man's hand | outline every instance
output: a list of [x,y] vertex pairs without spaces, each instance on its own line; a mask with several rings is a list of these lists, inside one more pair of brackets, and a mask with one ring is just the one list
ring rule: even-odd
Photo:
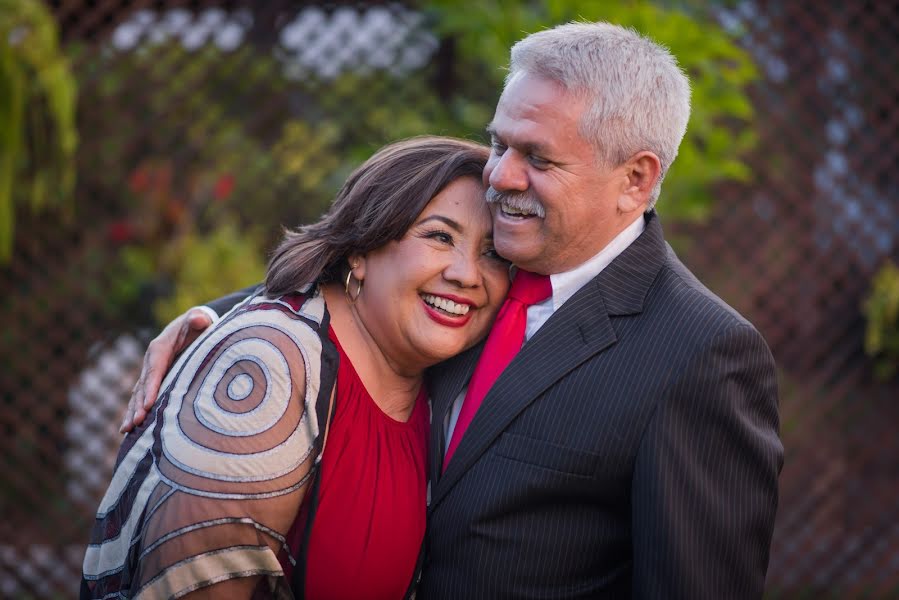
[[190,345],[212,322],[208,313],[196,308],[192,308],[168,324],[165,328],[149,345],[144,357],[142,368],[139,378],[133,389],[129,404],[120,428],[121,433],[129,432],[144,421],[149,410],[155,402],[162,380],[178,354]]

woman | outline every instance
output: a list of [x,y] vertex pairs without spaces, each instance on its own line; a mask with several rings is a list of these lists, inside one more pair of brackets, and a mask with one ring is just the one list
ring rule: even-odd
[[425,529],[426,455],[429,415],[422,379],[424,369],[469,348],[485,335],[508,288],[508,266],[492,248],[492,226],[480,178],[489,150],[472,142],[425,136],[384,147],[349,177],[329,212],[318,222],[287,235],[270,262],[264,292],[244,301],[211,327],[179,358],[164,381],[152,414],[123,444],[109,490],[102,501],[85,559],[82,597],[222,597],[399,598],[410,591]]

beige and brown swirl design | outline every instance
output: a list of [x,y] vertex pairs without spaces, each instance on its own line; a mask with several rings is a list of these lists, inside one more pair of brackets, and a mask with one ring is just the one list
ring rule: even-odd
[[270,593],[287,594],[278,558],[287,533],[296,516],[315,462],[315,441],[319,435],[316,404],[320,391],[322,333],[308,315],[324,313],[318,294],[304,303],[300,312],[289,303],[258,298],[234,310],[200,338],[176,363],[163,385],[153,422],[121,459],[99,510],[97,528],[105,532],[89,546],[85,560],[85,579],[95,584],[98,591],[116,589],[123,577],[130,578],[131,592],[142,598],[172,598],[216,582],[249,575],[262,575]]

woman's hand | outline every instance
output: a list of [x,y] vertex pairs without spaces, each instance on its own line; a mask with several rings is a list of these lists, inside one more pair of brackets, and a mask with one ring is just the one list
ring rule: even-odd
[[150,342],[144,357],[141,373],[134,387],[120,429],[120,433],[126,433],[142,423],[156,399],[162,380],[178,354],[190,345],[212,322],[210,315],[202,309],[192,308],[168,324],[158,336]]

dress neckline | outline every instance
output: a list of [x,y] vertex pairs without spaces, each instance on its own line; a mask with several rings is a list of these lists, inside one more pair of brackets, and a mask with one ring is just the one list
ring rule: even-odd
[[398,427],[413,427],[417,419],[418,413],[426,402],[426,392],[424,384],[422,384],[418,393],[411,413],[406,421],[401,421],[396,419],[384,412],[374,399],[349,357],[344,350],[334,329],[329,324],[328,331],[328,336],[335,345],[339,353],[341,362],[341,366],[345,363],[350,372],[351,376],[356,380],[363,391],[366,399],[380,416],[390,425]]

